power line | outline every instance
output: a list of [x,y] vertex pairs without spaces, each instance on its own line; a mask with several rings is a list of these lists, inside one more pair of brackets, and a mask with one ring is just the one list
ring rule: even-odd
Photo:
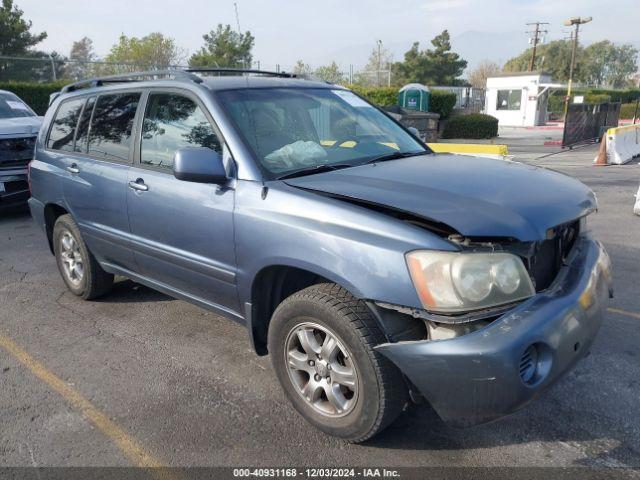
[[537,50],[537,46],[540,42],[540,36],[548,33],[548,30],[540,30],[541,25],[549,25],[549,22],[542,22],[538,21],[536,22],[526,23],[530,26],[536,25],[533,31],[527,31],[526,33],[533,35],[533,37],[530,37],[530,41],[533,45],[533,50],[532,55],[529,66],[529,71],[533,71],[535,66],[535,62]]

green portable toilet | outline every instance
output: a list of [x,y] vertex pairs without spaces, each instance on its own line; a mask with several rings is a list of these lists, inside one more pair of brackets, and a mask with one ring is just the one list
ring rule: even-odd
[[421,84],[414,83],[405,85],[401,88],[398,94],[398,105],[403,108],[427,112],[429,111],[430,95],[429,89]]

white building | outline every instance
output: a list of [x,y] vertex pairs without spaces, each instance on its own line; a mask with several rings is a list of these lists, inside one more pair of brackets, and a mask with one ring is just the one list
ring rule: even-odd
[[551,78],[549,74],[541,72],[524,72],[520,73],[507,73],[487,78],[485,106],[485,112],[497,118],[500,126],[530,126],[543,125],[547,119],[547,106],[550,88],[559,88],[564,85],[551,83]]

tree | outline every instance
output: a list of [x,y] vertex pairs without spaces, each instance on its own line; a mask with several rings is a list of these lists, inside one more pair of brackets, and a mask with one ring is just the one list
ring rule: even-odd
[[112,46],[110,52],[105,59],[108,62],[119,64],[110,70],[130,71],[129,72],[143,69],[164,69],[179,64],[184,58],[184,51],[177,46],[174,39],[163,35],[162,33],[155,32],[141,38],[129,37],[123,34],[119,38],[118,43]]
[[314,75],[318,80],[327,82],[335,84],[342,83],[344,76],[337,63],[334,60],[331,64],[317,68],[314,73]]
[[457,79],[466,68],[467,62],[457,54],[451,51],[450,36],[447,30],[445,30],[430,41],[434,48],[420,51],[419,42],[415,42],[405,54],[403,62],[396,62],[392,68],[397,82],[404,83],[409,83],[413,82],[434,85],[453,85],[458,83]]
[[0,8],[0,52],[4,55],[23,55],[31,48],[39,43],[47,37],[47,33],[43,32],[36,34],[31,33],[32,22],[23,18],[23,11],[13,4],[13,0],[2,0],[2,5]]
[[609,62],[606,63],[606,71],[605,80],[606,84],[614,88],[622,88],[628,86],[631,82],[630,77],[638,70],[637,61],[639,50],[628,43],[620,46],[613,46]]
[[488,60],[483,60],[468,74],[467,79],[470,84],[474,87],[479,88],[485,88],[486,84],[487,78],[495,75],[501,72],[501,67],[496,63],[492,61]]
[[293,68],[292,73],[297,76],[305,78],[310,78],[313,72],[311,67],[302,60],[298,60]]
[[78,41],[73,42],[69,57],[70,62],[67,69],[67,75],[76,80],[89,77],[93,71],[93,67],[91,63],[97,59],[93,47],[93,43],[91,39],[87,37],[84,37]]
[[[567,40],[557,40],[537,47],[536,62],[534,69],[542,70],[550,74],[555,81],[566,82],[569,77],[572,49],[572,42]],[[522,72],[528,70],[533,49],[529,48],[518,56],[511,59],[506,62],[504,68],[504,72]],[[582,61],[583,53],[583,49],[578,45],[576,52],[576,67],[574,71],[574,79],[578,80],[581,79],[583,63]]]
[[[47,34],[43,32],[35,34],[31,33],[32,21],[23,19],[23,11],[13,4],[13,0],[2,0],[0,7],[0,54],[7,56],[36,57],[44,56],[48,59],[47,54],[34,52],[30,49],[46,38]],[[6,60],[0,60],[0,79],[7,80],[27,80],[37,76],[36,71],[41,71],[44,63],[22,60]],[[51,64],[48,62],[49,76],[51,76]]]
[[431,42],[435,49],[426,51],[426,61],[430,64],[432,72],[432,80],[435,85],[453,85],[456,78],[462,74],[467,65],[467,61],[463,59],[457,54],[451,51],[450,36],[446,28],[442,33],[434,38]]
[[388,79],[389,71],[392,67],[393,57],[392,53],[386,48],[380,48],[379,50],[377,46],[372,49],[367,63],[363,70],[354,76],[354,83],[367,86],[377,86],[386,85]]
[[609,40],[605,40],[590,45],[584,49],[584,79],[588,84],[600,87],[603,85],[607,76],[607,66],[613,56],[614,45]]
[[218,24],[217,29],[203,35],[205,45],[189,58],[189,67],[215,67],[248,68],[252,65],[252,50],[254,45],[255,39],[248,30],[244,33],[239,33],[231,29],[230,25],[226,25]]

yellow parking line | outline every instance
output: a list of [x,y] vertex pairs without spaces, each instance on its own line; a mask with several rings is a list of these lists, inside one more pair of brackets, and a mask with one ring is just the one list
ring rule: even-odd
[[94,406],[78,392],[32,357],[23,349],[6,336],[0,332],[0,346],[12,356],[31,371],[36,376],[59,394],[75,408],[79,410],[84,416],[104,434],[112,440],[123,453],[130,460],[137,466],[147,468],[157,468],[160,470],[153,472],[160,478],[173,478],[169,470],[162,470],[166,467],[161,461],[150,454],[134,439]]
[[608,308],[606,309],[610,312],[615,313],[637,319],[640,319],[640,313],[630,312],[625,310],[614,308]]

